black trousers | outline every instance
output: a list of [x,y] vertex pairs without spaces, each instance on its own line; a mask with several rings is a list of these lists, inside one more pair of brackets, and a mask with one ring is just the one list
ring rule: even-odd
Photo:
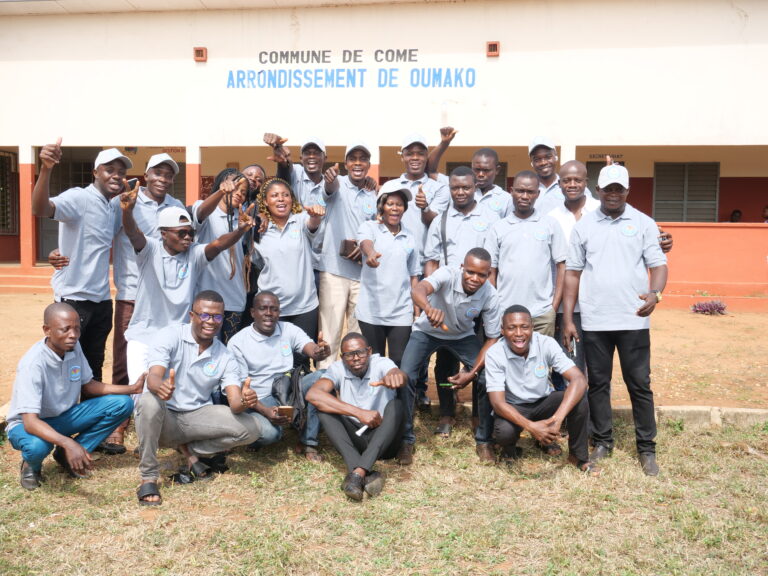
[[366,430],[361,436],[357,436],[356,431],[362,426],[345,416],[318,411],[319,418],[326,433],[331,442],[344,459],[348,472],[360,467],[370,473],[378,459],[390,459],[396,457],[402,442],[402,428],[404,413],[401,400],[395,399],[388,403],[384,411],[381,424],[375,428]]
[[[567,416],[566,423],[569,436],[568,439],[569,453],[582,462],[588,460],[588,437],[589,405],[586,393]],[[562,402],[565,391],[554,391],[547,396],[535,402],[524,404],[515,404],[514,408],[523,416],[529,420],[540,421],[551,417],[557,410]],[[494,436],[498,444],[510,455],[523,429],[507,420],[497,415],[494,422]]]
[[372,348],[374,353],[389,357],[400,368],[402,357],[411,333],[411,326],[383,326],[371,324],[358,320],[358,323],[362,333]]
[[618,351],[623,378],[630,396],[635,427],[637,449],[639,453],[655,453],[656,424],[653,395],[650,385],[650,339],[649,330],[608,331],[584,331],[583,338],[589,381],[589,399],[594,443],[612,448],[614,444],[610,395],[614,350]]
[[93,373],[93,378],[98,381],[102,381],[102,372],[104,361],[106,340],[112,329],[113,300],[99,302],[63,299],[61,301],[70,305],[76,310],[80,318],[81,326],[81,335],[79,341],[84,354]]
[[[318,307],[307,312],[291,316],[281,316],[280,320],[291,323],[303,330],[312,340],[316,342],[318,338]],[[294,352],[294,368],[303,366],[307,374],[310,370],[310,359],[302,354]]]

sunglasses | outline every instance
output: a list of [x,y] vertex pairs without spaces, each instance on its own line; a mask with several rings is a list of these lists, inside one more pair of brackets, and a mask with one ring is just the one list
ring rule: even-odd
[[166,229],[167,232],[172,232],[181,239],[188,237],[193,240],[195,236],[195,231],[186,229]]

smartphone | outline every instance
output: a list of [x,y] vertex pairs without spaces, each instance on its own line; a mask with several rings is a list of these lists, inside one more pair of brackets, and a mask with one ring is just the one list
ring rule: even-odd
[[138,178],[134,178],[127,180],[125,191],[133,190],[136,185],[138,181]]
[[292,418],[294,409],[293,406],[278,406],[278,415],[281,417],[288,418]]
[[569,354],[572,359],[576,357],[577,353],[576,349],[577,343],[576,339],[572,337],[571,344],[571,349]]

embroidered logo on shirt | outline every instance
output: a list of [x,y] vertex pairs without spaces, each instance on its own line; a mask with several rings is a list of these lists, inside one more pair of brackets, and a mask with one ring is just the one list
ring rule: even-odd
[[491,209],[497,212],[499,212],[502,208],[502,203],[499,198],[494,198],[488,203]]
[[488,229],[488,223],[483,220],[476,220],[472,223],[472,227],[475,231],[479,232],[482,232]]
[[638,228],[632,224],[626,224],[626,225],[622,227],[621,232],[624,236],[631,237],[635,236],[638,232]]
[[394,240],[398,241],[400,245],[407,255],[409,255],[413,252],[414,248],[413,244],[408,237],[398,236]]
[[281,340],[280,343],[280,351],[283,357],[284,356],[288,356],[292,355],[292,349],[289,343]]
[[480,313],[480,309],[479,309],[475,307],[471,307],[466,310],[465,314],[467,318],[476,318]]
[[178,278],[182,280],[184,279],[188,276],[189,272],[189,266],[186,264],[180,268],[178,272]]
[[548,371],[546,365],[544,364],[539,364],[534,368],[534,373],[536,377],[541,378],[546,376]]
[[300,235],[300,231],[299,231],[298,227],[291,227],[293,228],[289,229],[288,234],[289,238],[294,239],[298,239]]
[[534,231],[534,236],[537,240],[544,241],[545,241],[549,239],[549,232],[545,229],[538,229]]
[[213,376],[216,374],[217,370],[217,364],[212,361],[210,361],[204,364],[203,370],[204,374],[208,376]]
[[75,365],[71,367],[69,377],[70,381],[76,381],[80,380],[81,376],[81,368],[79,365]]
[[376,207],[374,202],[369,199],[363,200],[362,208],[363,212],[367,215],[372,215],[376,213]]

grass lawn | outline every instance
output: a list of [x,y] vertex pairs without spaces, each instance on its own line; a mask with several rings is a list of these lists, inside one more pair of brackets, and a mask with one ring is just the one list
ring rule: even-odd
[[[474,443],[463,420],[449,441],[431,437],[434,420],[429,417],[416,428],[420,442],[413,467],[404,468],[391,461],[379,465],[387,480],[382,496],[359,503],[349,503],[339,489],[343,474],[341,458],[324,442],[325,463],[312,464],[292,454],[293,433],[281,444],[253,455],[238,450],[228,458],[232,470],[211,482],[162,487],[164,502],[161,508],[141,508],[136,504],[137,460],[132,454],[100,459],[92,479],[73,481],[64,476],[50,459],[43,468],[48,482],[32,494],[18,484],[18,454],[6,443],[0,450],[0,575],[118,575],[405,574],[567,574],[579,575],[684,574],[768,574],[768,424],[745,430],[686,431],[679,422],[668,423],[658,430],[660,477],[646,479],[636,461],[632,427],[618,423],[617,448],[598,478],[587,478],[560,458],[547,458],[523,438],[524,459],[512,467],[480,465],[474,453]],[[160,462],[170,469],[176,464],[176,453],[164,451]]]

